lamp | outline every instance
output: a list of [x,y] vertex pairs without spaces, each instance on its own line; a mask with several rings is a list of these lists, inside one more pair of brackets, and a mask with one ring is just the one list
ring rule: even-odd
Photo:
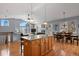
[[5,18],[7,18],[8,10],[7,8]]
[[45,20],[43,23],[45,25],[47,25],[47,21],[46,18],[47,20],[46,11],[46,4],[44,9],[45,11],[45,16],[44,14]]
[[66,13],[67,12],[63,11],[63,17],[65,18]]
[[49,23],[45,22],[42,24],[46,25]]
[[30,14],[28,14],[28,21],[32,20],[30,18]]
[[27,18],[29,23],[32,23],[33,22],[32,13],[32,2],[30,5],[31,10],[29,15],[29,12],[28,14],[28,18]]

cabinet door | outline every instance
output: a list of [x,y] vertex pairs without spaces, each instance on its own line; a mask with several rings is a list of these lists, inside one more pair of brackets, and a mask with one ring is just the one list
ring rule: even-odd
[[40,39],[36,39],[38,40],[33,40],[32,43],[32,49],[31,53],[32,51],[32,56],[40,56],[41,53],[40,46],[41,48],[40,43]]
[[44,55],[45,53],[45,38],[42,38],[41,41],[41,55]]
[[25,41],[24,44],[24,56],[31,56],[31,45],[30,41]]
[[46,38],[46,53],[50,50],[48,49],[49,47],[48,42],[49,44],[48,40],[50,39]]
[[49,40],[49,50],[52,50],[52,37],[50,35]]

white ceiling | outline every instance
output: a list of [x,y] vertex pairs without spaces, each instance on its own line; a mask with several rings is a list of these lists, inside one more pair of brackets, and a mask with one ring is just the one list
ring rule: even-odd
[[[42,21],[46,21],[44,20],[49,21],[59,19],[66,17],[79,16],[79,4],[77,3],[31,3],[33,4],[27,3],[0,3],[0,14],[1,16],[0,17],[5,17],[3,16],[18,18],[26,19],[27,18],[27,14],[31,12],[31,4],[32,6],[32,14],[33,16],[32,15],[33,19],[34,19]],[[45,5],[46,7],[46,16],[48,17],[45,17]],[[65,17],[63,13],[63,12],[65,11]]]

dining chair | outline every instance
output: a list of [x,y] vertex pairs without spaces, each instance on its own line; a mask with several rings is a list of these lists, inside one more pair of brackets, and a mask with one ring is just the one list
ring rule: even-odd
[[73,45],[75,40],[77,43],[77,47],[78,45],[78,39],[79,41],[78,36],[72,36]]
[[72,45],[72,39],[71,35],[66,35],[66,40],[65,38],[67,44],[68,42],[69,40]]

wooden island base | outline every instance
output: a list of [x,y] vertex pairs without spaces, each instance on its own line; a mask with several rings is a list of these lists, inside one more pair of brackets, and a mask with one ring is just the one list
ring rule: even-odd
[[49,36],[45,38],[39,38],[34,40],[30,40],[22,38],[20,38],[24,41],[23,42],[22,44],[24,45],[24,50],[23,55],[26,56],[44,56],[45,55],[52,50],[52,36]]

